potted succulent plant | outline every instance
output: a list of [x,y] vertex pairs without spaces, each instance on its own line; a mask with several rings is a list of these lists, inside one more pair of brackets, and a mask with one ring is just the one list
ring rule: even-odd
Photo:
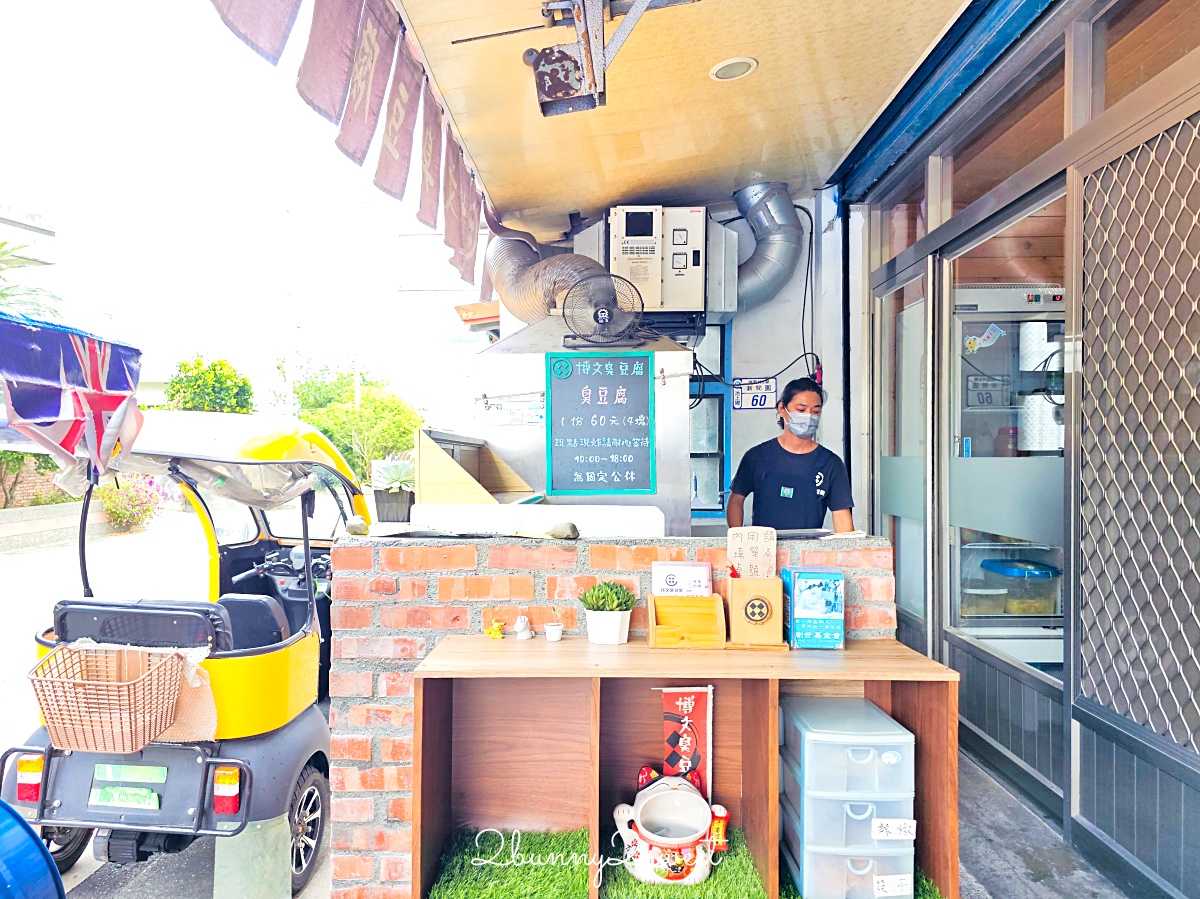
[[586,611],[588,641],[597,644],[622,644],[627,642],[631,611],[636,601],[635,597],[625,586],[612,582],[601,582],[584,592],[580,600]]
[[393,522],[408,522],[415,484],[415,468],[411,459],[404,456],[394,456],[386,459],[372,462],[372,476],[371,483],[374,495],[377,516],[380,521]]
[[548,642],[556,642],[560,641],[562,637],[563,625],[560,610],[556,607],[551,606],[550,611],[555,620],[545,622],[545,635]]

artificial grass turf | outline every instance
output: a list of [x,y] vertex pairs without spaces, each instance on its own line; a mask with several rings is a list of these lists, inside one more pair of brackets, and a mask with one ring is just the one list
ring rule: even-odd
[[[587,830],[547,833],[521,833],[516,844],[513,834],[491,831],[457,830],[448,840],[439,863],[439,877],[430,894],[430,899],[587,899],[589,870],[587,862],[589,839]],[[583,862],[575,864],[557,863],[573,855]],[[472,862],[489,858],[493,864],[477,864]]]
[[[730,850],[714,857],[719,861],[706,881],[697,885],[683,886],[668,884],[644,884],[632,877],[623,866],[606,867],[600,892],[601,899],[766,899],[741,829],[731,829],[729,834]],[[619,839],[614,852],[619,855],[622,849]]]

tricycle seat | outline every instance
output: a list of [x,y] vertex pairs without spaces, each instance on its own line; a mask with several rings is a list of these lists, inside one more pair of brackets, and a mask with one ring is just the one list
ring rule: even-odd
[[275,597],[257,594],[227,594],[220,597],[217,605],[226,610],[233,626],[233,649],[238,650],[260,648],[274,645],[290,638],[292,633],[287,616],[281,603]]
[[101,643],[149,647],[178,648],[209,647],[213,653],[235,649],[234,633],[229,610],[209,602],[166,602],[146,600],[122,601],[69,600],[57,603],[54,612],[54,631],[58,642],[67,644],[86,637]]

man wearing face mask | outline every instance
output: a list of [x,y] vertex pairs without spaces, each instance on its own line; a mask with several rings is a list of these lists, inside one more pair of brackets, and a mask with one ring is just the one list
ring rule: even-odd
[[744,455],[732,484],[727,510],[727,521],[730,527],[744,526],[745,497],[754,494],[753,524],[782,530],[822,528],[827,512],[831,512],[835,532],[848,532],[854,529],[852,513],[853,503],[850,482],[842,460],[815,440],[825,393],[812,378],[799,378],[788,383],[776,408],[779,424],[783,432],[779,437],[755,446]]

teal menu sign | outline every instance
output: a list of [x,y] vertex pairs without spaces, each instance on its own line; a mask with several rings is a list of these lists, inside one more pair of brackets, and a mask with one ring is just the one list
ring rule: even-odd
[[656,490],[653,354],[649,352],[585,350],[546,353],[547,495],[653,494]]

